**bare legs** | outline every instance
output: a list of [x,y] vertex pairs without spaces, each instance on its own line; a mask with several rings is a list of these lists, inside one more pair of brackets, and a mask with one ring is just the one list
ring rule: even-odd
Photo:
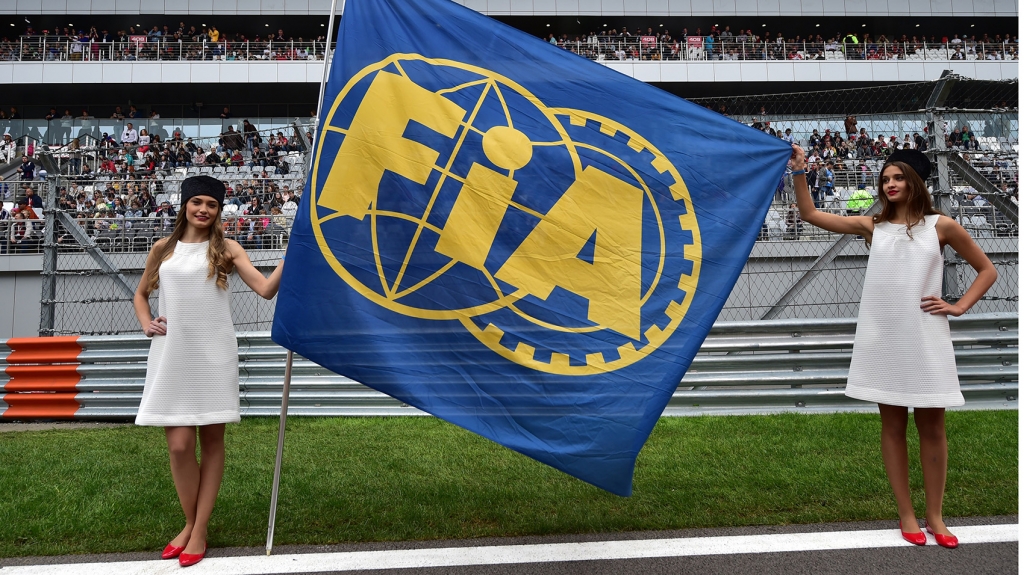
[[185,553],[192,554],[202,553],[206,546],[208,522],[212,513],[223,475],[225,459],[224,437],[225,433],[225,423],[198,427],[198,433],[202,462],[196,459],[196,427],[166,427],[165,432],[169,450],[171,471],[175,486],[185,518],[185,527],[170,543],[176,546],[186,546]]
[[[947,470],[947,444],[945,431],[944,408],[915,408],[914,417],[920,440],[920,454],[926,501],[926,521],[935,533],[950,535],[942,519],[942,506]],[[882,423],[881,445],[885,469],[897,503],[897,509],[904,531],[915,534],[919,530],[910,495],[908,457],[906,435],[908,420],[908,408],[879,404]]]

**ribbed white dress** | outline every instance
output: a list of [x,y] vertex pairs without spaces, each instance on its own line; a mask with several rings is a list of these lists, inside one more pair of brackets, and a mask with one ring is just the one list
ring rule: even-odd
[[167,336],[153,336],[148,357],[146,383],[135,424],[153,426],[198,426],[239,421],[239,386],[236,339],[230,309],[230,291],[219,289],[214,278],[208,278],[207,242],[185,243],[178,241],[172,256],[164,262],[159,269],[160,313],[167,318]]
[[922,297],[941,294],[943,260],[935,227],[940,215],[925,216],[925,222],[911,227],[912,238],[907,235],[905,226],[884,222],[875,225],[860,305],[858,321],[846,392],[849,397],[882,404],[911,407],[949,407],[963,405],[947,316],[925,313],[920,307]]

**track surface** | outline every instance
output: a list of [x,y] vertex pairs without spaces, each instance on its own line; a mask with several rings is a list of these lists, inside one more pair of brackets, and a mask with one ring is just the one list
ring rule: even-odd
[[[927,545],[919,548],[902,541],[893,522],[879,522],[757,527],[474,540],[359,544],[327,546],[277,546],[269,559],[262,548],[211,549],[207,559],[188,570],[188,574],[248,575],[286,573],[441,574],[610,574],[619,575],[697,572],[709,574],[880,573],[1018,573],[1018,531],[1017,516],[949,519],[952,530],[960,535],[961,547],[955,550],[940,549],[930,537]],[[154,560],[156,553],[0,559],[0,575],[101,574],[144,575],[181,572],[175,561]]]

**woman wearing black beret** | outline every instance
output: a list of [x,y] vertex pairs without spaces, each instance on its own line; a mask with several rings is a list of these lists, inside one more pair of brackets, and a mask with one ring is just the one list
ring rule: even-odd
[[[231,315],[228,276],[233,272],[256,293],[268,300],[277,295],[283,265],[279,264],[268,278],[253,266],[244,250],[236,241],[224,238],[220,212],[225,194],[225,184],[209,176],[194,176],[181,182],[181,207],[170,236],[154,243],[134,298],[135,312],[146,335],[153,338],[147,362],[147,376],[136,424],[164,427],[173,480],[185,518],[185,527],[171,540],[162,553],[164,560],[177,557],[182,567],[198,563],[206,554],[208,525],[224,471],[225,453],[224,445],[225,423],[239,422],[239,394],[236,338]],[[148,298],[158,287],[161,316],[154,319]],[[202,463],[196,457],[197,428]]]
[[[944,415],[947,407],[963,405],[947,316],[961,316],[981,298],[998,278],[994,265],[962,226],[933,208],[926,184],[932,166],[926,156],[917,150],[893,151],[883,166],[878,181],[879,214],[871,216],[841,216],[816,211],[804,178],[794,177],[794,188],[803,221],[835,233],[862,235],[870,247],[846,392],[848,396],[878,404],[882,425],[881,448],[885,469],[896,500],[902,538],[919,546],[928,541],[918,523],[910,496],[907,443],[908,409],[913,408],[920,441],[920,455],[925,491],[925,527],[942,547],[957,548],[958,540],[945,525],[942,512],[948,457]],[[941,299],[943,268],[942,248],[950,246],[978,272],[969,289],[953,304]],[[803,174],[807,165],[802,148],[794,145],[791,164],[794,176]]]

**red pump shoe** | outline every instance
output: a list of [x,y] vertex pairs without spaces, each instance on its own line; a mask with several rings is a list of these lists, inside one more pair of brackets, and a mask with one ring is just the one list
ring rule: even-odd
[[181,553],[179,557],[179,563],[181,567],[187,567],[199,563],[205,556],[207,548],[205,546],[203,552],[198,554],[193,554]]
[[169,543],[164,549],[161,554],[161,558],[165,560],[177,558],[182,552],[185,548],[185,546],[174,546],[173,544]]
[[956,536],[939,534],[934,532],[926,522],[926,530],[934,536],[938,545],[950,549],[954,549],[958,547],[958,540]]
[[915,545],[922,546],[926,544],[927,538],[924,532],[920,531],[916,533],[910,533],[903,531],[902,526],[902,521],[900,521],[899,525],[902,537],[907,541]]

